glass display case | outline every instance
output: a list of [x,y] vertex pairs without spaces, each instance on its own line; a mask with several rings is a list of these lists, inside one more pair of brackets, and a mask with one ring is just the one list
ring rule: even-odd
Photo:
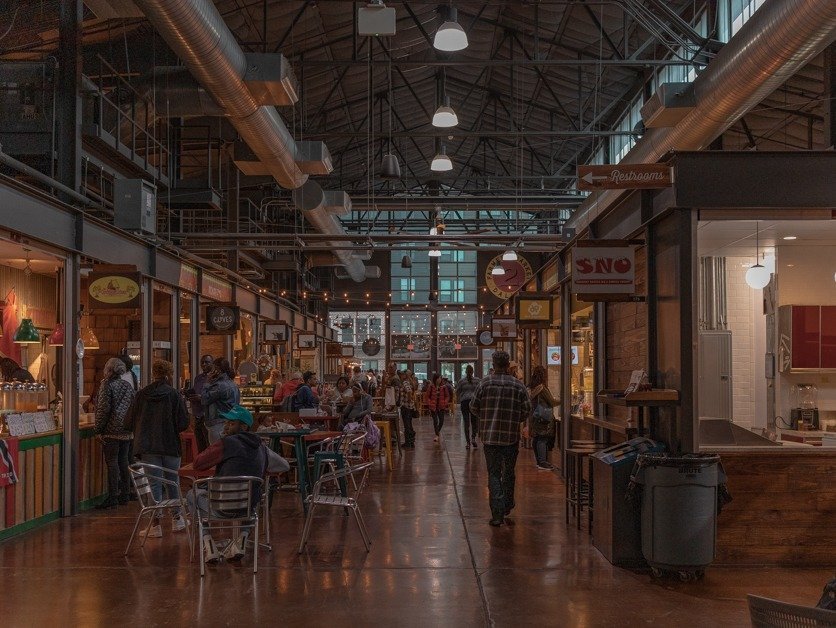
[[241,405],[252,411],[257,412],[264,410],[268,411],[272,409],[274,387],[271,385],[246,385],[240,386],[241,400]]

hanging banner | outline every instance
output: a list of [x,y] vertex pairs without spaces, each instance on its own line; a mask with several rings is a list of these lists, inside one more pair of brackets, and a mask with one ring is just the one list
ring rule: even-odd
[[196,268],[185,264],[181,264],[178,284],[180,288],[192,292],[198,292],[198,272]]
[[571,293],[579,295],[617,295],[626,296],[635,294],[635,245],[595,245],[590,242],[580,242],[572,251]]
[[90,310],[105,309],[109,310],[120,309],[135,309],[141,307],[141,288],[142,277],[135,267],[129,266],[95,266],[88,277],[88,293],[90,297]]
[[16,438],[9,438],[5,439],[0,439],[0,487],[8,486],[18,483],[18,478],[16,470],[18,465],[19,440]]
[[546,328],[550,326],[552,321],[552,299],[550,295],[546,294],[536,294],[532,293],[526,294],[520,294],[517,296],[516,311],[517,326],[529,328]]
[[228,302],[232,300],[232,286],[230,283],[213,276],[207,273],[203,273],[201,285],[201,294],[206,297],[221,302]]
[[211,305],[206,307],[206,332],[212,334],[233,334],[238,331],[240,322],[240,308],[236,306],[226,305]]

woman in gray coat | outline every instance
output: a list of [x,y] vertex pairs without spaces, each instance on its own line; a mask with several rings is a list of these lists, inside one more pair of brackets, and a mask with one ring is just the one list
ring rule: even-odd
[[108,497],[96,508],[103,509],[116,507],[119,503],[126,504],[129,500],[130,492],[129,457],[133,435],[124,425],[134,397],[134,388],[121,377],[127,371],[124,362],[118,358],[110,358],[105,365],[103,377],[97,396],[95,414],[95,432],[102,440],[105,460],[108,471]]

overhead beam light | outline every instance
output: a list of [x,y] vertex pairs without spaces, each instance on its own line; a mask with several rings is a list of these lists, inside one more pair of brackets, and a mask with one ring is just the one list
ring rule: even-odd
[[517,253],[513,250],[509,250],[504,253],[502,257],[503,261],[517,261],[518,257]]
[[505,274],[505,270],[502,266],[498,264],[498,265],[494,266],[491,271],[491,275],[496,276],[501,276]]
[[451,171],[453,168],[452,162],[450,158],[446,153],[446,147],[442,144],[440,151],[435,156],[431,164],[431,170],[434,172],[442,172]]
[[465,49],[468,45],[468,40],[467,35],[464,30],[457,22],[457,11],[454,7],[450,7],[448,11],[446,21],[443,23],[434,36],[433,45],[437,50],[448,52],[453,52]]

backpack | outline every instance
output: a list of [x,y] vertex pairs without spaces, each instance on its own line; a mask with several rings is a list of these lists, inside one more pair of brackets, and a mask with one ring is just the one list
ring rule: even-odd
[[280,412],[291,412],[296,411],[294,407],[296,399],[296,393],[285,396],[282,401],[280,405]]
[[817,608],[836,611],[836,579],[833,579],[825,585],[822,596],[817,605]]

